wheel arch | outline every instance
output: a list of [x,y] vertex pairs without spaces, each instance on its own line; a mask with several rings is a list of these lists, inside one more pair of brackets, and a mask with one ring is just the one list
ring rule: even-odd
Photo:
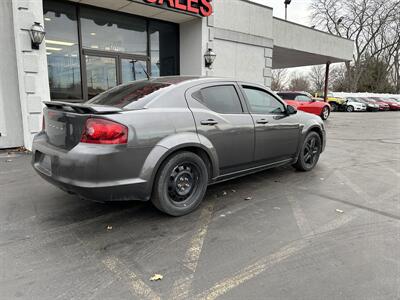
[[195,133],[184,133],[170,136],[162,140],[151,150],[144,163],[139,177],[146,180],[148,184],[148,189],[149,199],[151,194],[157,173],[158,173],[163,163],[170,157],[178,152],[187,151],[194,153],[202,158],[204,162],[205,162],[209,172],[209,180],[218,176],[219,174],[219,164],[215,149],[209,141],[202,139]]
[[322,129],[318,126],[313,126],[309,128],[304,136],[304,138],[311,132],[315,132],[320,136],[321,142],[323,145],[325,141],[324,139],[324,135]]

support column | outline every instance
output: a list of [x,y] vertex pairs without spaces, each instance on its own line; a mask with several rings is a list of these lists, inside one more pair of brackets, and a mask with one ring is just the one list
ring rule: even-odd
[[325,78],[324,95],[324,101],[327,102],[328,98],[328,93],[329,77],[329,71],[331,62],[330,64],[329,60],[326,64]]

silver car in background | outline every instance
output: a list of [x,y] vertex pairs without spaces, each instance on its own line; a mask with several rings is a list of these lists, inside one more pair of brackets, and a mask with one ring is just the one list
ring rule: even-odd
[[85,103],[81,104],[54,101],[45,103],[43,129],[34,139],[32,165],[43,178],[66,191],[87,199],[103,202],[121,200],[151,200],[158,209],[173,216],[184,215],[196,209],[203,199],[208,185],[274,167],[290,164],[301,171],[308,171],[314,168],[326,143],[324,126],[320,117],[298,111],[287,105],[274,93],[260,85],[219,78],[206,78],[177,76],[139,81],[121,85],[99,95]]

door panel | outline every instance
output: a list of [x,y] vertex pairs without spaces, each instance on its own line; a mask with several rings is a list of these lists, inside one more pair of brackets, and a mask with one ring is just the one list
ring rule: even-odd
[[296,115],[287,115],[285,105],[266,90],[256,86],[247,85],[243,85],[242,90],[247,102],[255,124],[255,161],[263,161],[268,163],[290,158],[296,154],[299,142],[300,132],[300,126]]
[[[253,117],[256,123],[255,128],[256,141],[255,150],[255,161],[261,161],[272,162],[277,160],[286,159],[294,156],[297,151],[299,141],[300,129],[299,123],[296,115],[286,116],[288,115],[268,114],[253,114]],[[259,123],[258,120],[262,120],[264,119],[269,123]]]
[[[218,156],[221,174],[233,172],[243,168],[253,162],[254,154],[254,124],[251,115],[245,112],[237,113],[229,113],[225,114],[218,112],[212,110],[192,95],[203,88],[207,88],[211,85],[204,85],[202,86],[193,88],[186,92],[186,99],[194,117],[197,129],[199,135],[202,135],[209,139],[215,148]],[[215,106],[221,109],[222,105]],[[237,88],[233,89],[237,94]],[[237,95],[237,101],[241,102]]]

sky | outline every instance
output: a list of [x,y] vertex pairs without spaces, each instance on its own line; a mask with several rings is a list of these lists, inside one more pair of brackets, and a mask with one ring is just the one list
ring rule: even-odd
[[[307,26],[311,26],[310,11],[309,7],[311,3],[311,0],[292,0],[291,4],[288,7],[288,20]],[[284,19],[285,13],[285,9],[284,0],[253,0],[251,1],[259,3],[273,8],[273,12],[274,16]]]
[[[310,14],[311,16],[310,5],[312,0],[292,0],[291,4],[288,7],[288,20],[293,22],[308,26],[311,26],[311,19]],[[265,5],[273,8],[273,16],[284,19],[285,15],[285,9],[284,0],[251,0],[251,1]],[[310,67],[300,67],[296,68],[289,68],[289,76],[294,73],[305,74],[310,70]]]

